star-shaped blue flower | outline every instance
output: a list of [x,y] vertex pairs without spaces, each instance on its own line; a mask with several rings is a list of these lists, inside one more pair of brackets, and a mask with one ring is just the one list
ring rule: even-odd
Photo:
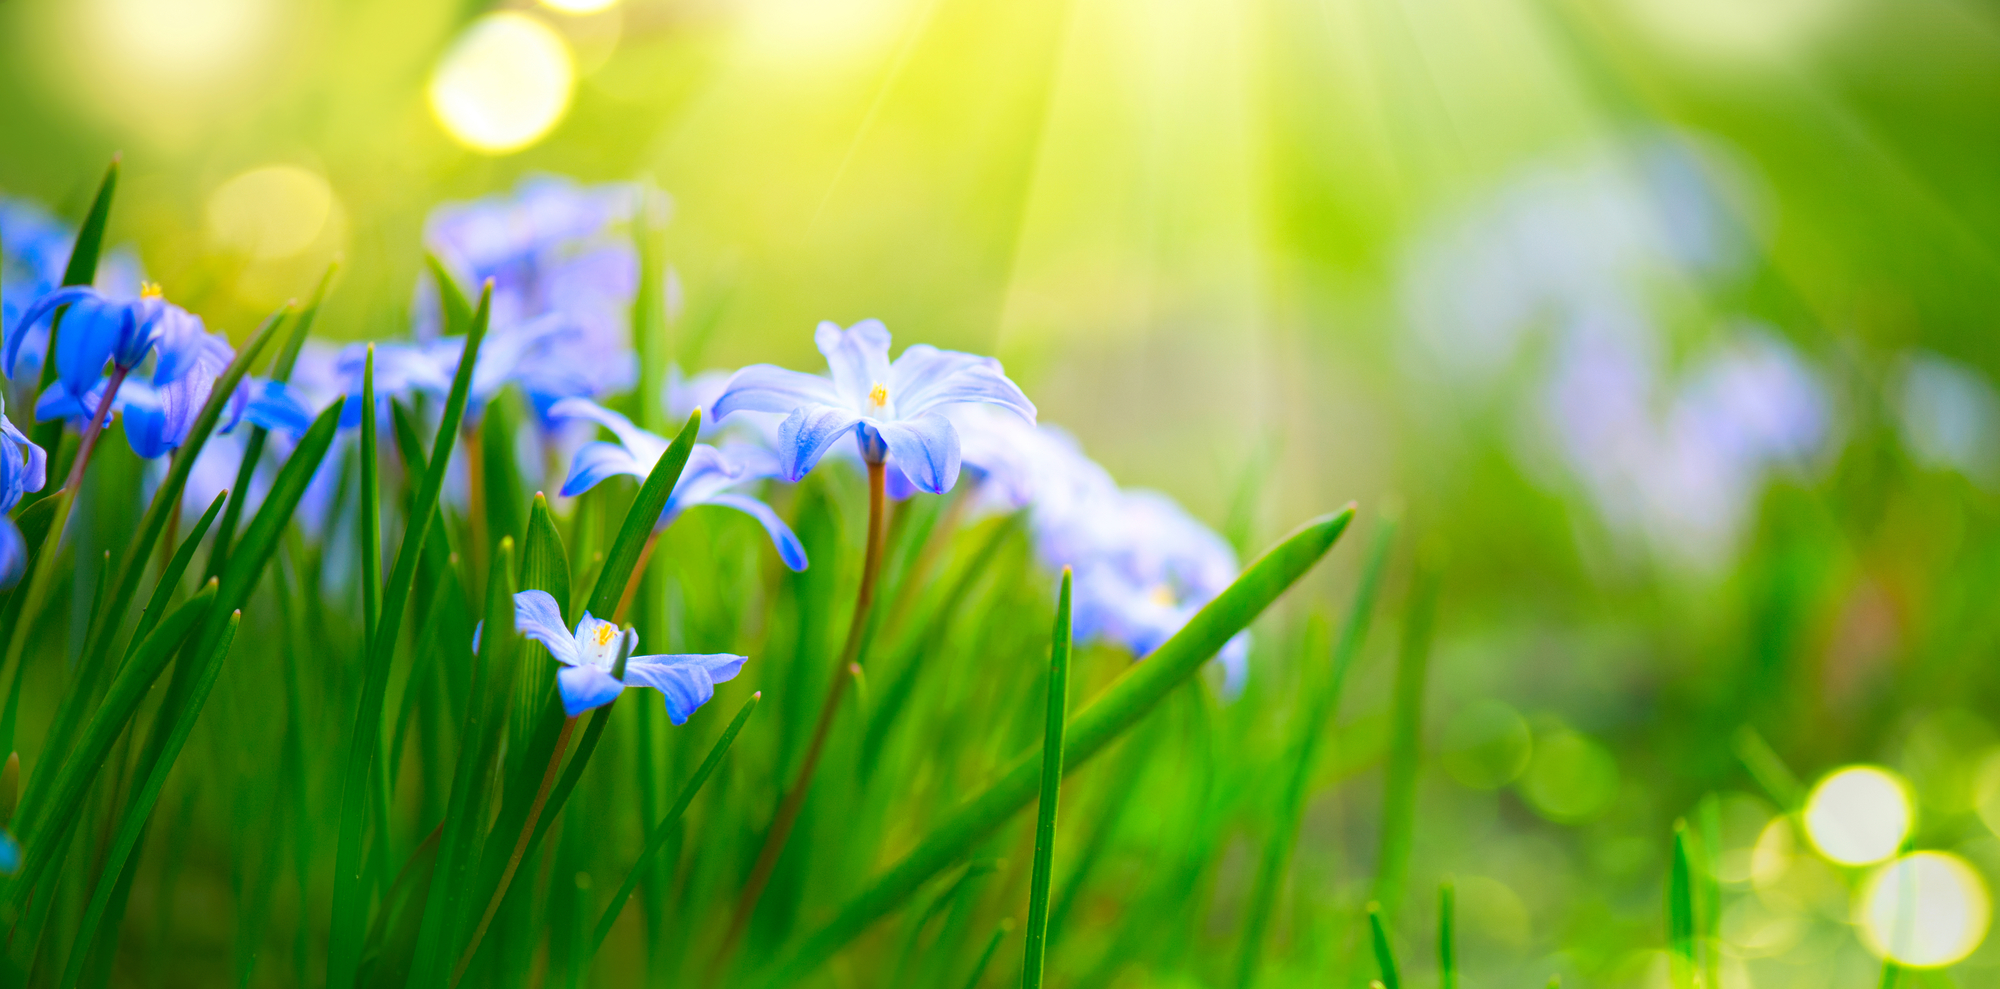
[[814,334],[816,344],[829,363],[829,376],[813,375],[768,365],[755,365],[738,370],[712,408],[718,421],[739,410],[787,414],[779,430],[778,453],[782,477],[797,482],[842,435],[854,434],[865,462],[894,464],[919,490],[941,494],[954,486],[961,466],[960,440],[953,425],[940,410],[961,403],[986,403],[1009,409],[1032,424],[1037,409],[991,358],[914,344],[890,363],[890,334],[879,320],[866,320],[845,330],[830,322],[821,323]]
[[[751,516],[763,526],[784,563],[795,572],[806,569],[808,561],[802,544],[786,523],[764,502],[729,489],[778,474],[776,459],[767,451],[745,443],[719,447],[696,443],[654,530],[664,529],[689,508],[705,504],[731,508]],[[593,442],[578,450],[561,491],[564,496],[576,496],[612,476],[623,474],[644,480],[670,445],[666,439],[636,427],[625,417],[586,399],[572,398],[556,403],[550,410],[552,419],[586,419],[603,425],[618,437],[618,442]]]
[[[713,696],[714,684],[735,678],[748,657],[731,654],[634,655],[638,640],[637,630],[620,628],[585,612],[573,632],[564,626],[555,598],[540,589],[516,593],[516,630],[543,644],[564,667],[558,674],[558,686],[567,716],[573,717],[611,702],[627,687],[646,686],[661,691],[672,723],[680,725]],[[624,680],[615,676],[622,662]]]

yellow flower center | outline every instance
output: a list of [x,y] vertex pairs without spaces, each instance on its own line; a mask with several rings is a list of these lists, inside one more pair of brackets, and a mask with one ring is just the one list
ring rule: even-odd
[[1152,602],[1163,607],[1171,608],[1177,605],[1176,597],[1170,585],[1163,583],[1154,586],[1148,594]]
[[869,399],[872,405],[877,409],[885,408],[888,398],[888,392],[885,386],[878,382],[873,384],[869,393]]
[[141,298],[164,298],[164,293],[160,284],[156,282],[141,282]]
[[597,645],[601,647],[609,645],[616,633],[616,628],[609,624],[601,624],[595,630],[595,637],[597,641]]

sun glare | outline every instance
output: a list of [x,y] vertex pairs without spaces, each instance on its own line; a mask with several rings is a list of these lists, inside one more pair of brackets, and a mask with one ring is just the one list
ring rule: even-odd
[[272,165],[250,169],[226,181],[211,194],[207,206],[207,222],[215,240],[259,259],[274,259],[292,256],[312,244],[324,228],[335,203],[332,191],[325,179],[313,171],[290,165]]
[[428,86],[429,103],[445,131],[466,147],[489,154],[504,154],[525,148],[542,138],[558,124],[568,108],[575,83],[575,68],[569,47],[559,34],[537,18],[514,11],[485,15],[466,29],[441,59]]
[[1912,812],[1906,788],[1898,777],[1886,770],[1871,766],[1851,766],[1833,772],[1820,781],[1809,795],[1804,812],[1805,829],[1813,844],[1826,858],[1841,865],[1858,866],[1882,861],[1895,854],[1912,827]]
[[1857,898],[1855,919],[1865,944],[1876,954],[1908,967],[1929,968],[1953,964],[1971,954],[1983,941],[1990,923],[1990,899],[1984,883],[1967,861],[1950,854],[1926,851],[1904,856],[1875,872]]

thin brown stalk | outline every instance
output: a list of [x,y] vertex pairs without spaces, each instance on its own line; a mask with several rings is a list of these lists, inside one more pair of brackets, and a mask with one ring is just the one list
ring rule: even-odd
[[83,432],[80,446],[63,489],[72,492],[79,490],[80,483],[89,459],[102,430],[116,394],[130,370],[115,365],[100,401],[91,420]]
[[450,985],[456,986],[475,955],[485,933],[496,914],[522,860],[557,775],[578,718],[566,718],[544,776],[524,822],[523,827],[497,886],[452,974]]
[[869,623],[884,542],[885,466],[879,463],[868,464],[870,499],[868,531],[863,570],[853,618],[806,752],[792,786],[785,793],[755,864],[739,898],[732,921],[711,965],[710,982],[719,980],[742,937],[801,810],[845,689],[852,678],[846,671],[856,663]]

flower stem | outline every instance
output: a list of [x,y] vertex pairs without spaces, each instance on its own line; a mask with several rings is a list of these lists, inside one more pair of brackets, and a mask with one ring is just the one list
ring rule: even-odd
[[91,420],[83,431],[80,445],[63,490],[74,492],[78,490],[88,461],[106,420],[116,394],[130,369],[115,365],[101,399]]
[[569,717],[565,721],[542,780],[525,819],[522,830],[498,883],[453,972],[450,985],[456,986],[474,957],[483,936],[497,912],[525,854],[541,812],[548,798],[577,721],[576,717]]
[[661,534],[661,529],[654,529],[649,534],[642,548],[629,580],[627,581],[611,619],[614,624],[622,624],[635,594],[645,577],[647,567]]
[[853,678],[845,672],[857,661],[869,624],[884,540],[885,464],[868,463],[870,499],[868,532],[862,575],[853,619],[797,776],[779,805],[760,853],[740,896],[732,921],[711,966],[711,981],[722,974],[741,939],[800,812],[847,684]]

